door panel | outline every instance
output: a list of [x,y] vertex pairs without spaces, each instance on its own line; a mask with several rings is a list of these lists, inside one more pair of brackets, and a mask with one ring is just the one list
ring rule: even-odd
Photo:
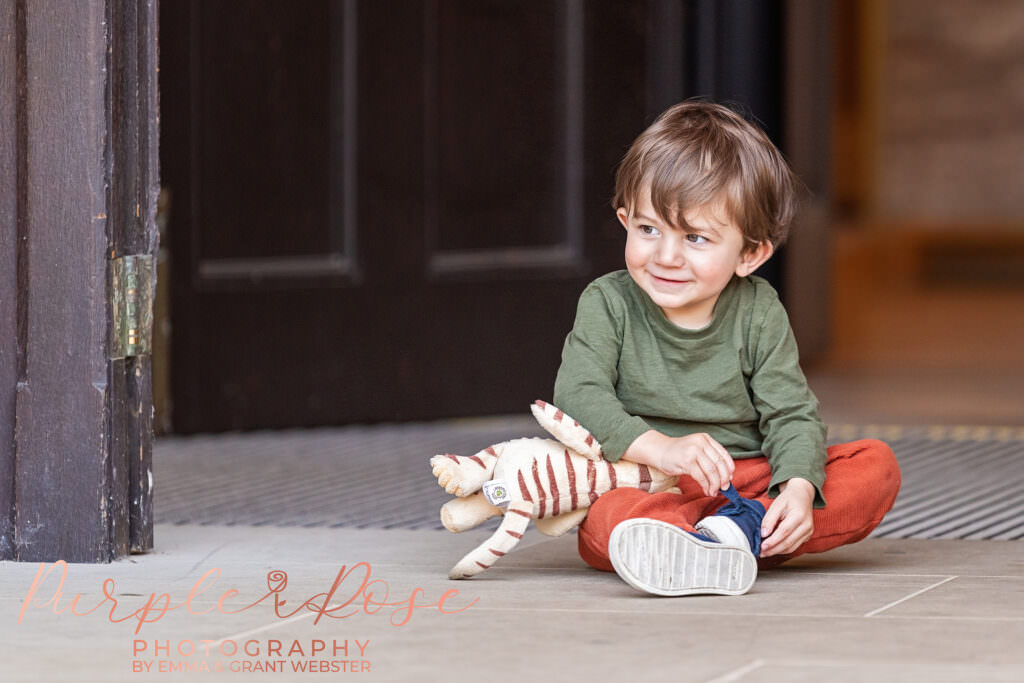
[[[221,1],[162,4],[164,178],[172,193],[174,430],[180,432],[523,412],[532,400],[549,396],[578,294],[592,277],[621,266],[621,236],[608,203],[615,164],[646,120],[645,3],[435,0],[424,2],[304,2]],[[661,28],[678,41],[678,26]]]
[[[431,257],[435,264],[454,259],[461,250],[492,250],[495,261],[503,250],[564,245],[571,231],[566,222],[566,165],[579,162],[579,148],[567,155],[571,133],[581,125],[581,100],[570,101],[568,80],[579,89],[582,39],[582,13],[578,4],[540,3],[518,6],[493,1],[436,3],[438,21],[428,21],[424,74],[433,91],[427,102],[427,194],[435,239]],[[524,77],[533,85],[527,94],[522,87],[502,87]]]

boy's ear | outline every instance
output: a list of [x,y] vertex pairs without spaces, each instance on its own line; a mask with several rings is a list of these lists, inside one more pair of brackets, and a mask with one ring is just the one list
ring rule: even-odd
[[627,209],[624,207],[619,207],[616,212],[618,219],[624,228],[628,228],[628,218],[629,218]]
[[758,243],[755,248],[743,251],[740,256],[740,260],[736,270],[737,275],[744,277],[752,273],[772,256],[774,252],[774,245],[770,242],[766,241]]

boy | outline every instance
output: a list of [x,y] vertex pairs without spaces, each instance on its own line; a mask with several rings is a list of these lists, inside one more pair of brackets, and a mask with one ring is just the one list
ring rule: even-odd
[[777,294],[766,281],[751,275],[784,240],[795,209],[795,181],[783,157],[762,132],[729,109],[709,102],[687,101],[669,109],[638,137],[618,167],[613,205],[626,233],[625,269],[596,279],[580,296],[575,325],[565,341],[553,402],[594,434],[611,462],[623,457],[680,476],[679,493],[616,489],[595,500],[578,534],[580,556],[594,568],[616,572],[632,586],[654,594],[744,593],[752,586],[758,566],[772,566],[804,552],[819,552],[866,537],[892,506],[901,480],[893,453],[884,443],[868,440],[827,448],[816,401],[799,367],[795,341]]

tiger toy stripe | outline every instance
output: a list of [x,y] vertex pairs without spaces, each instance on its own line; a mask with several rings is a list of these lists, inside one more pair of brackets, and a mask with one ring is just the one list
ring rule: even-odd
[[633,487],[656,492],[672,489],[678,479],[651,467],[627,461],[612,463],[604,460],[600,445],[588,431],[556,407],[543,401],[536,401],[531,410],[540,425],[556,439],[534,438],[515,439],[490,446],[471,456],[442,454],[431,457],[432,472],[445,491],[457,497],[441,507],[441,521],[453,533],[468,530],[495,516],[505,515],[494,534],[460,560],[449,572],[450,579],[469,578],[485,570],[514,548],[525,533],[531,518],[542,533],[553,536],[563,535],[582,521],[589,507],[601,494],[619,487]]

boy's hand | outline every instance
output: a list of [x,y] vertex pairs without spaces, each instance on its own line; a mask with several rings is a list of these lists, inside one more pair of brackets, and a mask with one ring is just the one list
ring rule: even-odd
[[705,432],[681,437],[668,437],[652,429],[638,437],[624,454],[623,458],[653,466],[670,475],[689,475],[709,497],[716,496],[721,489],[729,487],[736,465],[725,448]]
[[793,478],[780,485],[780,493],[772,502],[762,521],[762,536],[761,557],[787,554],[793,552],[811,537],[814,529],[812,513],[815,489],[812,483],[802,478]]

